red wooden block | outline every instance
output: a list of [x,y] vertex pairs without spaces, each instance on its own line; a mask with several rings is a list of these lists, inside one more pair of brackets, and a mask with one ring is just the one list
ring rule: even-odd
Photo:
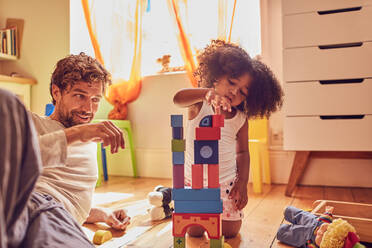
[[219,165],[217,164],[208,164],[208,188],[218,188],[220,187],[219,180]]
[[181,165],[173,165],[173,188],[184,188],[184,166],[183,164]]
[[212,115],[212,127],[224,127],[224,116],[222,115]]
[[221,137],[221,129],[218,127],[196,127],[195,132],[196,136],[196,140],[219,140]]
[[203,165],[201,164],[193,164],[192,167],[192,188],[195,189],[199,189],[203,188]]
[[173,213],[172,216],[173,228],[172,233],[174,237],[185,237],[188,227],[195,225],[196,226],[202,226],[207,232],[209,239],[219,239],[222,235],[222,221],[221,214],[212,214],[206,213],[202,214],[186,213]]

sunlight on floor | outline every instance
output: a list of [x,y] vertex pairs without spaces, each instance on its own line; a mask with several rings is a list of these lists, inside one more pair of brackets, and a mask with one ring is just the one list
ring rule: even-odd
[[111,203],[126,199],[130,198],[134,196],[134,194],[126,193],[108,192],[106,193],[94,193],[93,196],[93,200],[92,204],[94,205],[98,205],[102,204]]

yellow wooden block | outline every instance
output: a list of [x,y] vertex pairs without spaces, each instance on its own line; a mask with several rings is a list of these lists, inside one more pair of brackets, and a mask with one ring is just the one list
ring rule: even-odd
[[112,238],[112,233],[110,231],[106,230],[97,230],[94,235],[93,239],[93,243],[99,245],[100,245],[109,240]]
[[233,247],[229,244],[225,242],[224,244],[224,248],[231,248]]

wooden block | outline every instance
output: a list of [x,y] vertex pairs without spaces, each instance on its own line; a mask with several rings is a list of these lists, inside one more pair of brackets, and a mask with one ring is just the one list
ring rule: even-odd
[[224,236],[223,236],[219,239],[210,239],[210,246],[208,247],[213,248],[224,248]]
[[212,127],[212,115],[208,115],[204,117],[203,117],[200,122],[199,125],[201,127]]
[[212,126],[215,127],[224,127],[224,116],[222,115],[213,115],[212,118]]
[[219,178],[219,165],[217,164],[208,164],[208,188],[218,188],[220,187]]
[[172,138],[175,139],[183,139],[183,127],[172,127]]
[[173,189],[172,192],[172,200],[191,201],[215,201],[220,200],[220,188],[205,188],[199,189],[184,188],[180,189]]
[[173,165],[180,165],[184,164],[184,152],[172,152],[172,159]]
[[100,245],[109,240],[112,238],[112,233],[110,231],[106,230],[97,230],[94,235],[93,239],[93,243],[99,245]]
[[172,217],[173,225],[173,236],[180,237],[184,237],[186,233],[187,227],[195,225],[202,226],[208,233],[210,239],[220,239],[222,235],[222,223],[221,214],[206,213],[202,214],[194,213],[173,213]]
[[174,237],[174,243],[173,247],[176,248],[185,248],[186,246],[185,237]]
[[196,139],[197,140],[219,140],[221,137],[221,132],[220,128],[212,127],[198,127],[195,129]]
[[174,201],[174,208],[175,213],[222,213],[223,209],[223,207],[222,200],[214,201],[181,201],[177,200],[179,201]]
[[183,115],[171,115],[171,126],[174,127],[183,127]]
[[185,150],[185,140],[173,139],[172,140],[172,152],[184,152]]
[[203,188],[203,165],[201,164],[193,164],[192,167],[192,188],[195,189],[199,189]]
[[184,166],[183,164],[181,165],[173,165],[173,188],[184,188]]
[[219,163],[218,156],[218,140],[195,140],[194,143],[194,163],[197,164],[217,164]]

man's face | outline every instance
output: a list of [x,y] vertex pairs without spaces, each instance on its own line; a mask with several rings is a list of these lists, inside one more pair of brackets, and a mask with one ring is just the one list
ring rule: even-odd
[[89,123],[93,118],[98,109],[100,100],[101,100],[103,93],[103,84],[100,82],[87,83],[87,82],[80,81],[75,83],[72,87],[68,87],[63,90],[59,89],[55,84],[52,89],[53,96],[56,102],[55,107],[55,111],[51,117],[56,120],[61,122],[65,127],[70,127],[75,125]]

